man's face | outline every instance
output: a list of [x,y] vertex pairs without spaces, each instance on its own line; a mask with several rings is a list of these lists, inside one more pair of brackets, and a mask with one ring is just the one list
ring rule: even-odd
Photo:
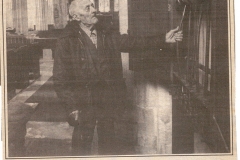
[[81,0],[79,4],[78,2],[79,7],[79,11],[76,16],[77,16],[77,17],[81,22],[82,23],[86,25],[93,25],[97,23],[98,21],[97,17],[96,16],[96,12],[94,4],[89,0],[82,0],[82,2]]

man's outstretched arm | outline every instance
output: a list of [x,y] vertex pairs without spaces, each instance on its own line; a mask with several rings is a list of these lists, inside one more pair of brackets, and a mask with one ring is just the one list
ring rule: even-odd
[[134,50],[144,50],[150,48],[168,48],[168,43],[175,43],[178,41],[182,41],[183,37],[182,31],[179,31],[179,27],[169,31],[167,34],[163,34],[154,36],[130,36],[126,34],[121,35],[119,39],[119,50],[123,52],[128,52]]

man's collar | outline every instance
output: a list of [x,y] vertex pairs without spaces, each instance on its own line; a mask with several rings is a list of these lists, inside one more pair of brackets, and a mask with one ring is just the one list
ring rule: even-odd
[[91,28],[85,26],[85,25],[81,23],[79,24],[81,29],[89,36],[92,34],[98,35],[97,34],[97,32],[94,26]]
[[[80,30],[81,32],[85,32],[80,26],[78,21],[74,20],[69,22],[68,23],[62,33],[60,37],[64,37],[68,36],[77,37],[81,34],[79,34]],[[93,32],[97,33],[95,32],[99,33],[99,31],[102,32],[102,29],[101,25],[97,24],[95,24],[93,29],[96,30]]]

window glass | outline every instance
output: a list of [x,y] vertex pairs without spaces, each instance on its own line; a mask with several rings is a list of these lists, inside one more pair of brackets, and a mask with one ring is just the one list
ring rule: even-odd
[[206,66],[205,65],[206,49],[206,40],[207,40],[206,36],[207,36],[206,34],[207,30],[206,19],[203,19],[201,22],[200,30],[199,41],[199,64]]
[[119,10],[119,0],[114,0],[114,12],[118,12]]
[[110,10],[110,0],[99,0],[99,11],[102,12],[109,12]]

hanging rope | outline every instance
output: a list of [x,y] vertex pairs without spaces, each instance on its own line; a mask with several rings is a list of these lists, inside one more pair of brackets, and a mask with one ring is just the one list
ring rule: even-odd
[[[179,43],[177,40],[176,47],[177,59],[178,69],[178,73],[180,73],[180,67],[181,69],[180,64],[179,47]],[[187,5],[185,5],[184,8],[182,15],[182,16],[179,26],[179,30],[182,30],[183,23],[182,25],[185,16],[186,8]]]

